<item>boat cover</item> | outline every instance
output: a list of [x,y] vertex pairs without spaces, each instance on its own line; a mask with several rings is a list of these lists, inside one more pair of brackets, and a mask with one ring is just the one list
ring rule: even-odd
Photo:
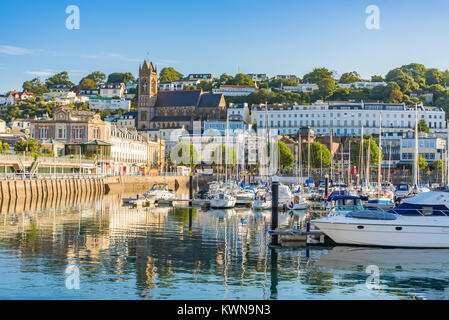
[[397,215],[393,213],[389,212],[380,211],[372,210],[359,210],[361,211],[350,212],[346,214],[346,217],[361,219],[382,220],[395,220],[397,219]]

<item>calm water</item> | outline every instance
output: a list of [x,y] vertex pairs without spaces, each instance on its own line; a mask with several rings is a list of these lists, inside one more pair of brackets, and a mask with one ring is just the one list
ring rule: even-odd
[[[101,199],[79,200],[71,203],[60,201],[49,208],[2,213],[0,228],[0,299],[410,299],[414,297],[429,299],[445,299],[449,297],[449,250],[417,250],[344,247],[306,249],[302,248],[270,250],[267,245],[270,214],[256,214],[246,209],[223,211],[193,210],[191,228],[189,228],[189,211],[185,209],[159,208],[155,209],[132,209],[122,206],[118,196],[109,196]],[[72,265],[79,267],[80,290],[69,290],[66,286],[66,267]],[[365,283],[370,274],[366,272],[367,266],[379,267],[380,288],[369,289]],[[281,224],[289,224],[298,217],[284,214],[280,217]]]

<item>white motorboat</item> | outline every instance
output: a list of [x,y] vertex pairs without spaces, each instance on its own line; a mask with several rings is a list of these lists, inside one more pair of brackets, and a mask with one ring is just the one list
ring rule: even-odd
[[356,196],[348,195],[341,195],[331,198],[333,199],[327,202],[326,208],[326,212],[328,216],[339,215],[362,210],[364,209],[360,197]]
[[395,191],[395,195],[397,198],[401,198],[406,197],[412,192],[412,190],[409,184],[402,183],[398,185]]
[[148,191],[143,194],[147,199],[150,199],[155,201],[162,200],[175,200],[176,198],[173,192],[169,189],[167,184],[159,183],[158,184],[154,184],[152,188]]
[[256,196],[255,199],[252,204],[252,208],[257,211],[266,210],[271,210],[272,206],[271,195],[272,194],[267,191],[263,190],[256,192]]
[[392,199],[389,197],[381,196],[373,199],[370,199],[365,202],[365,208],[370,209],[374,209],[383,210],[385,211],[393,208],[394,207],[394,203]]
[[236,199],[237,203],[241,203],[250,202],[254,201],[255,197],[255,193],[254,190],[246,188],[234,192],[233,195]]
[[399,206],[386,212],[371,210],[364,210],[353,212],[343,215],[338,215],[312,220],[312,224],[317,227],[338,244],[348,244],[393,247],[438,248],[449,248],[449,193],[441,192],[426,192],[411,198],[405,198]]
[[308,201],[304,198],[298,195],[296,195],[292,201],[286,205],[289,210],[306,210],[308,207]]
[[285,185],[281,184],[279,184],[278,201],[279,207],[282,207],[287,205],[292,202],[293,198],[293,195],[289,187]]
[[233,196],[226,192],[222,191],[214,195],[214,196],[210,201],[210,207],[213,208],[232,208],[235,206],[236,200]]

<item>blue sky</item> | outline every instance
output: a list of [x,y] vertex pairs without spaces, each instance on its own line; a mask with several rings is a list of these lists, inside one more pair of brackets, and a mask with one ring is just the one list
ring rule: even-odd
[[[92,1],[77,0],[65,1],[21,1],[19,7],[17,1],[0,1],[0,10],[3,14],[0,20],[0,93],[21,88],[22,82],[39,75],[43,81],[47,76],[64,70],[68,71],[73,82],[78,82],[82,76],[97,70],[108,74],[114,72],[132,72],[137,75],[138,65],[148,56],[158,67],[172,66],[183,74],[193,73],[234,74],[239,70],[244,73],[291,74],[302,76],[316,67],[326,67],[340,73],[356,70],[366,79],[375,74],[384,74],[394,67],[413,62],[422,63],[429,67],[449,69],[449,38],[449,1],[441,0],[351,0],[200,0]],[[80,9],[80,30],[66,30],[65,23],[67,16],[65,10],[68,5],[77,5]],[[365,7],[374,4],[380,8],[380,30],[367,30]]]

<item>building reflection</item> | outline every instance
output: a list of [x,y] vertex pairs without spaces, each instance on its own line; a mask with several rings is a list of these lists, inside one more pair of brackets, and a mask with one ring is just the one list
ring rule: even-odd
[[[336,289],[355,294],[367,276],[364,269],[368,263],[378,263],[384,270],[389,283],[396,288],[388,293],[397,296],[407,296],[413,276],[418,279],[413,285],[437,297],[449,283],[449,274],[436,275],[424,270],[429,266],[419,261],[432,261],[441,270],[446,270],[449,263],[448,252],[429,253],[416,261],[410,261],[410,254],[397,254],[403,251],[368,251],[361,249],[357,251],[338,248],[304,249],[269,250],[269,214],[255,214],[249,209],[235,209],[223,212],[194,209],[176,209],[167,207],[134,209],[129,207],[122,207],[121,195],[59,199],[30,204],[27,210],[21,205],[15,208],[1,211],[0,230],[0,249],[8,249],[8,255],[16,260],[19,272],[60,275],[68,264],[78,264],[88,280],[100,284],[106,281],[116,281],[118,289],[121,281],[132,279],[138,296],[147,299],[169,298],[194,299],[190,294],[202,286],[209,286],[217,291],[204,298],[234,298],[237,292],[252,292],[250,298],[275,299],[285,298],[280,288],[293,283],[303,296],[287,298],[302,298],[306,295],[320,295],[331,294]],[[423,256],[421,251],[411,256]],[[379,261],[370,261],[377,256]],[[27,263],[34,260],[40,263]]]

